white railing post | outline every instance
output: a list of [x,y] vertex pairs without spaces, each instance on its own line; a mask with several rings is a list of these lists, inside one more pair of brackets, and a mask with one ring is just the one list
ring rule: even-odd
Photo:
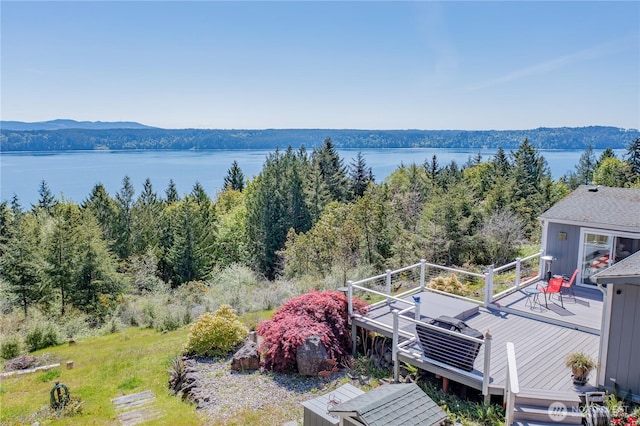
[[420,321],[421,319],[421,298],[418,296],[413,296],[413,299],[415,303],[415,307],[414,316],[415,320]]
[[347,282],[348,288],[348,311],[349,319],[350,321],[353,315],[353,305],[352,301],[353,293],[353,281],[349,281]]
[[392,360],[394,364],[394,379],[395,383],[399,383],[399,368],[398,355],[399,333],[399,310],[393,310],[393,324],[392,347]]
[[505,396],[505,422],[507,426],[513,424],[514,418],[515,398],[519,392],[519,385],[515,352],[514,346],[512,342],[508,342],[506,346],[507,350],[507,368],[506,373]]
[[485,287],[484,304],[485,309],[492,303],[493,299],[493,289],[494,265],[490,265],[485,273]]
[[421,259],[420,262],[420,291],[424,291],[425,286],[426,270],[426,259]]
[[[391,271],[392,270],[388,269],[384,272],[386,272],[386,293],[387,295],[391,295]],[[391,299],[387,299],[388,302]]]
[[545,267],[545,263],[543,259],[542,260],[545,251],[542,248],[540,251],[539,261],[539,265],[538,278],[540,280],[544,279]]
[[515,284],[515,288],[518,289],[520,288],[521,276],[521,263],[522,259],[519,257],[517,258],[516,259],[516,269]]
[[484,335],[484,364],[483,373],[482,392],[484,396],[484,402],[488,404],[490,402],[489,385],[491,376],[490,373],[491,348],[492,342],[492,337],[488,329]]
[[347,283],[348,313],[348,319],[351,323],[351,328],[352,350],[352,356],[356,356],[357,346],[357,331],[355,323],[353,321],[353,305],[352,301],[353,295],[353,281],[349,280]]

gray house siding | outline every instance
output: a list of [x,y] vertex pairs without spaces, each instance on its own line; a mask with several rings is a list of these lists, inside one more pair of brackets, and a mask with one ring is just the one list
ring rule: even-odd
[[612,391],[617,389],[622,392],[632,391],[636,396],[640,396],[640,344],[640,286],[628,284],[616,284],[613,288],[613,294],[611,302],[611,315],[608,344],[609,348],[604,371],[604,381],[605,387]]
[[[552,222],[548,224],[545,254],[553,256],[555,259],[552,265],[551,270],[553,274],[571,276],[576,269],[579,250],[580,234],[580,226]],[[566,233],[566,239],[562,241],[559,237],[560,233]]]

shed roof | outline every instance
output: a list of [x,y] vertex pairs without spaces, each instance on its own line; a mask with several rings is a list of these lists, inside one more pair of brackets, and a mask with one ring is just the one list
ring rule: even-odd
[[636,284],[640,285],[640,251],[634,254],[591,276],[591,280],[601,284],[613,283],[611,284]]
[[334,413],[356,413],[358,419],[368,426],[404,426],[433,425],[440,424],[446,417],[446,413],[414,383],[409,384],[391,384],[381,386],[334,407],[329,410]]
[[640,232],[640,189],[626,188],[618,188],[582,185],[566,197],[559,201],[540,216],[540,220],[547,221],[562,222],[607,229],[634,232]]

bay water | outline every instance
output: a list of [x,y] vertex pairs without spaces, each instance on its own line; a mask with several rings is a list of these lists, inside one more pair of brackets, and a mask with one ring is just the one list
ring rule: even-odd
[[[0,157],[0,201],[10,200],[16,193],[23,208],[30,208],[38,199],[38,187],[44,179],[55,196],[81,204],[89,195],[95,183],[102,183],[112,197],[121,189],[123,177],[129,176],[138,194],[146,178],[150,179],[155,191],[163,197],[170,179],[174,181],[180,196],[189,193],[197,181],[212,198],[222,189],[225,177],[233,161],[237,161],[246,178],[252,178],[262,170],[266,157],[273,150],[218,150],[196,151],[141,150],[137,151],[71,151],[49,152],[1,152]],[[495,155],[496,149],[398,148],[386,149],[361,149],[337,150],[346,165],[354,163],[358,152],[362,152],[367,165],[371,167],[377,183],[381,182],[401,165],[422,164],[436,155],[438,164],[443,167],[454,160],[461,166],[479,153],[486,160]],[[583,150],[539,150],[549,164],[554,180],[574,170]],[[626,150],[614,150],[619,159]],[[594,150],[597,159],[602,150]]]

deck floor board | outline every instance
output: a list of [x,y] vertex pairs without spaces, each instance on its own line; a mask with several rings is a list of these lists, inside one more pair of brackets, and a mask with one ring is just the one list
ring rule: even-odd
[[[538,389],[570,394],[581,393],[593,389],[595,382],[595,374],[591,375],[589,383],[583,387],[575,387],[572,382],[569,368],[565,366],[564,360],[570,352],[581,351],[597,358],[599,343],[599,337],[597,333],[572,328],[572,324],[600,329],[599,320],[601,316],[602,302],[594,291],[581,292],[576,288],[576,294],[580,310],[576,309],[572,318],[563,325],[545,322],[558,314],[551,309],[536,316],[528,307],[524,308],[524,300],[520,300],[518,294],[510,295],[512,302],[502,302],[500,306],[507,306],[515,311],[507,312],[496,309],[480,308],[477,313],[463,320],[471,327],[484,333],[488,330],[492,337],[491,366],[491,385],[493,394],[504,388],[507,367],[506,342],[512,342],[515,346],[520,386],[524,388]],[[384,329],[374,324],[373,329],[388,336],[392,334],[393,319],[389,308],[375,310],[376,321],[384,324]],[[421,368],[429,369],[434,366],[423,358],[420,344],[416,341],[407,348],[414,352],[410,355],[402,355],[401,359],[406,360]],[[476,380],[476,387],[481,387],[484,358],[484,351],[482,347],[474,363],[474,370],[470,378],[465,376],[464,380]],[[415,325],[400,318],[401,328],[414,335]],[[585,304],[579,303],[582,296],[587,298]],[[587,302],[591,310],[583,310]],[[361,324],[357,317],[353,319],[357,325]],[[422,311],[430,309],[424,305]],[[372,323],[367,326],[371,330]],[[517,310],[523,310],[521,315]],[[451,378],[455,379],[453,372]]]

